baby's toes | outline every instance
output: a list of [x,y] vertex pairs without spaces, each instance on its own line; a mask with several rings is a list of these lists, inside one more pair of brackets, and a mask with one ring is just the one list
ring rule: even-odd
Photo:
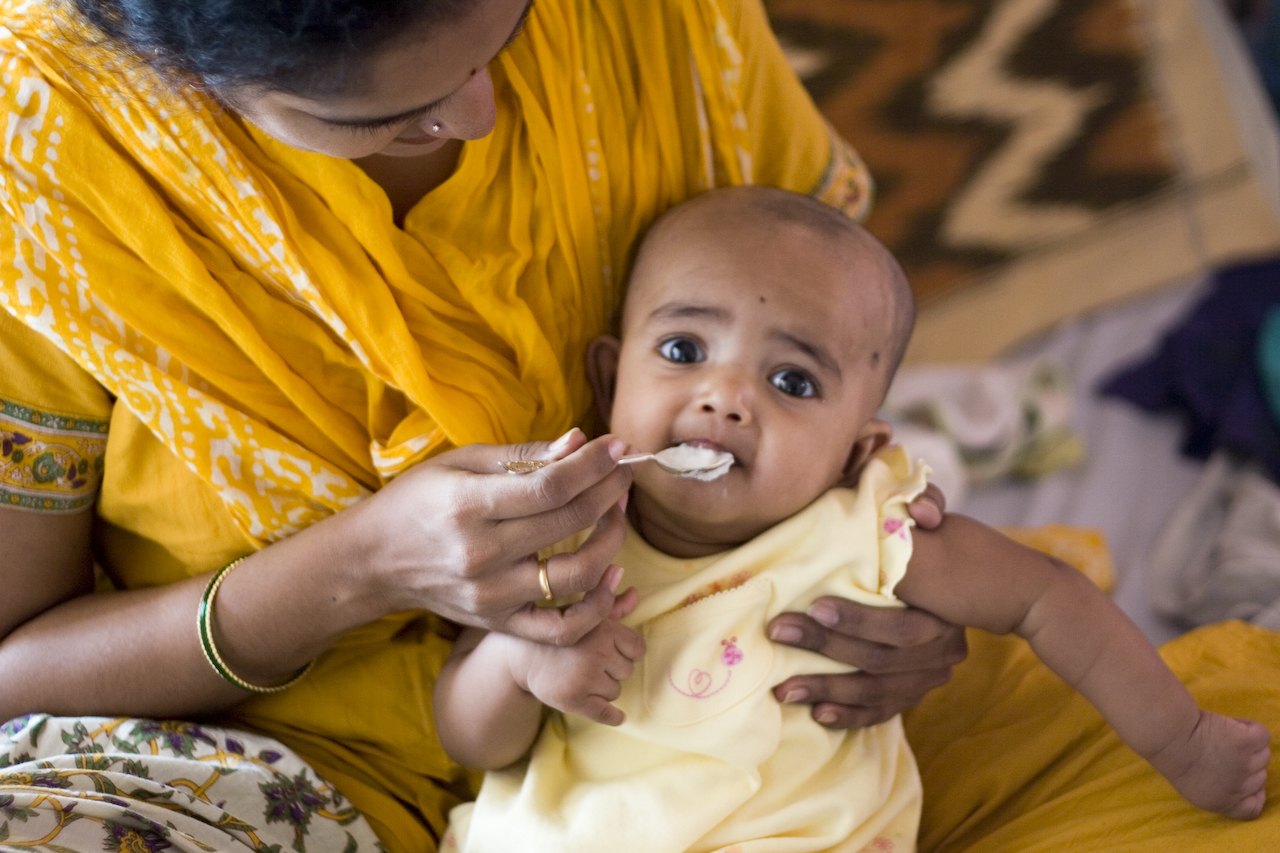
[[1228,817],[1239,820],[1252,820],[1257,818],[1261,813],[1265,805],[1266,793],[1265,789],[1260,789],[1241,800],[1235,806],[1222,813]]

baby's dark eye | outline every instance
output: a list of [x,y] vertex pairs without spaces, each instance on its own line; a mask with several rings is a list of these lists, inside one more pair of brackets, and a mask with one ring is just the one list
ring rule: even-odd
[[695,342],[686,338],[674,338],[663,342],[659,347],[659,353],[668,360],[677,363],[694,363],[702,361],[704,357],[701,347]]
[[816,383],[807,375],[803,372],[795,369],[782,369],[768,378],[771,384],[782,392],[791,396],[805,398],[818,396],[818,388]]

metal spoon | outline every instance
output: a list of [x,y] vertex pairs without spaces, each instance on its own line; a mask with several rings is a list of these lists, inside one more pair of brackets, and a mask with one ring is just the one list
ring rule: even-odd
[[[695,466],[673,464],[670,458],[690,446],[681,445],[653,453],[641,453],[624,456],[618,460],[618,464],[631,464],[652,459],[664,472],[678,476],[691,477],[702,480],[713,480],[727,472],[734,462],[732,454],[725,452],[718,452],[709,460],[710,464]],[[531,473],[552,463],[545,460],[518,461],[514,460],[501,462],[504,469],[512,473]]]

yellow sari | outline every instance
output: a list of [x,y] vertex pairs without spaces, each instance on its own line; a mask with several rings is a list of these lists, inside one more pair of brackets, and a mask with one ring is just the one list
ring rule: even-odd
[[[587,342],[609,328],[620,300],[630,249],[646,226],[666,208],[714,185],[762,182],[812,193],[859,216],[869,202],[869,178],[850,148],[834,137],[786,65],[755,0],[538,0],[524,34],[493,64],[499,121],[490,137],[465,145],[456,173],[417,205],[397,229],[385,194],[352,163],[283,147],[192,90],[171,91],[144,69],[106,51],[52,3],[3,0],[0,11],[6,135],[0,193],[4,235],[0,245],[0,400],[14,403],[12,429],[63,442],[58,464],[33,472],[31,455],[0,460],[0,497],[26,509],[72,510],[90,500],[100,472],[98,556],[117,587],[138,589],[202,573],[346,508],[416,462],[453,445],[551,438],[584,419],[590,405],[582,358]],[[387,846],[396,851],[429,849],[462,774],[435,741],[429,705],[430,687],[449,646],[430,618],[406,614],[357,630],[321,659],[315,672],[292,691],[246,702],[233,718],[293,746],[368,817]],[[82,432],[44,430],[58,414],[78,416]],[[65,472],[85,468],[76,492]]]

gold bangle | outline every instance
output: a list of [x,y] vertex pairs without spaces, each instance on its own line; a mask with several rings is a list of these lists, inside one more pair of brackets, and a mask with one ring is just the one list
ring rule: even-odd
[[556,600],[551,589],[548,572],[548,559],[538,559],[538,578],[544,600],[548,602],[553,602]]
[[225,577],[246,558],[242,558],[233,561],[216,573],[204,591],[198,610],[198,630],[203,651],[206,659],[218,675],[231,684],[251,693],[267,694],[280,692],[292,686],[308,674],[315,663],[314,659],[282,684],[266,687],[251,684],[232,672],[221,656],[214,641],[212,622],[214,601],[218,590]]

